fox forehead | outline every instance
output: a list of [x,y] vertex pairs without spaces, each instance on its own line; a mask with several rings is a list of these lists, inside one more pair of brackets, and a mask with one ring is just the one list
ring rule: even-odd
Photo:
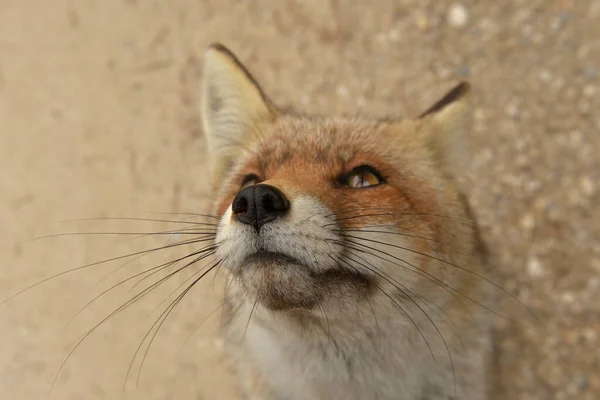
[[405,140],[412,136],[407,134],[411,127],[407,124],[403,127],[385,122],[364,121],[356,119],[313,119],[293,117],[282,117],[258,134],[259,138],[253,152],[258,160],[261,171],[274,171],[286,165],[292,164],[301,167],[307,167],[311,164],[322,164],[337,170],[353,166],[357,162],[368,163],[373,162],[393,165],[401,153],[408,153],[406,147],[416,147],[416,138]]

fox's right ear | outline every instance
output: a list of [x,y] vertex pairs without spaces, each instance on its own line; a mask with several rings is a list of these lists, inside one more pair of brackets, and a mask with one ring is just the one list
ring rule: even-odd
[[213,189],[217,187],[228,171],[245,151],[261,136],[260,130],[263,125],[272,121],[279,115],[276,107],[270,102],[254,79],[247,70],[228,49],[219,44],[213,44],[205,51],[204,60],[202,94],[202,116],[203,128],[208,147],[212,177],[212,183]]

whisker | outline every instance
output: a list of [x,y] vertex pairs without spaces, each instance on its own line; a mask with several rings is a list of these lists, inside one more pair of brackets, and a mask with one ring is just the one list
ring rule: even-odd
[[181,351],[189,342],[192,338],[199,330],[210,318],[214,316],[217,311],[221,309],[222,310],[224,306],[224,303],[222,303],[217,307],[205,318],[197,325],[175,353],[174,357],[178,357],[177,356]]
[[[334,213],[324,214],[323,217],[336,217],[336,222],[346,221],[359,218],[376,217],[383,217],[387,216],[396,217],[404,216],[427,217],[434,217],[452,220],[477,227],[483,228],[490,231],[506,236],[503,232],[493,227],[481,224],[471,219],[452,216],[443,214],[412,212],[390,212],[390,208],[357,208],[353,210],[339,211]],[[351,212],[359,212],[362,214],[341,218],[337,217],[337,215],[350,213]],[[370,210],[377,211],[387,211],[389,212],[373,213],[364,213]],[[329,224],[324,226],[330,226],[335,224]]]
[[[102,277],[94,286],[94,288],[97,286],[110,276],[116,272],[120,270],[125,267],[132,262],[140,259],[146,256],[150,253],[147,253],[139,255],[132,259],[127,261],[121,265],[117,267]],[[172,244],[176,244],[180,243],[180,241],[176,241],[172,243],[169,243],[170,241],[166,245]],[[183,244],[188,244],[187,242]],[[172,231],[175,232],[179,232],[177,231]]]
[[[224,304],[228,296],[229,291],[233,283],[233,278],[229,278],[228,281],[224,286],[223,303]],[[220,322],[220,326],[224,326],[224,312],[225,308],[224,307],[221,309]]]
[[384,352],[383,351],[381,336],[381,332],[380,325],[378,320],[373,306],[369,297],[367,295],[366,299],[369,306],[373,315],[376,327],[379,345],[380,349],[380,353]]
[[326,330],[325,333],[327,337],[328,345],[334,344],[335,346],[335,342],[332,337],[331,332],[330,326],[329,319],[323,307],[319,302],[318,306],[325,320],[325,326]]
[[96,296],[87,303],[80,309],[74,315],[67,324],[67,326],[79,315],[88,307],[101,297],[120,286],[140,276],[148,273],[151,271],[159,271],[169,266],[188,258],[193,257],[206,251],[212,249],[210,248],[206,248],[177,259],[159,265],[143,271],[127,278],[112,286],[102,292]]
[[[426,312],[408,295],[406,291],[399,287],[406,289],[405,285],[398,284],[400,287],[397,286],[392,283],[391,280],[384,276],[384,274],[361,263],[354,260],[347,255],[346,257],[381,277],[393,286],[414,303],[429,320],[438,331],[439,335],[443,337],[440,332],[436,325]],[[431,353],[435,362],[436,358],[430,345],[425,336],[414,319],[410,316],[407,311],[400,307],[403,312],[409,319],[417,329],[422,337],[426,343]],[[378,289],[388,296],[392,301],[392,297],[387,294],[379,285],[375,284]]]
[[117,221],[132,221],[149,222],[172,223],[189,224],[205,226],[210,226],[217,227],[219,224],[212,223],[198,222],[194,222],[187,220],[178,220],[156,219],[149,218],[131,217],[91,217],[93,218],[70,219],[57,221],[60,222],[79,222],[100,220]]
[[[200,256],[181,267],[161,278],[141,291],[140,294],[144,295],[148,293],[152,290],[159,286],[183,270],[197,262],[202,260],[213,254],[211,253],[207,254],[201,255]],[[139,298],[135,300],[136,302]]]
[[100,278],[94,285],[91,290],[93,290],[98,286],[105,280],[110,276],[123,268],[127,266],[131,263],[140,259],[147,255],[148,254],[141,254],[127,261],[113,269]]
[[245,330],[240,342],[240,348],[242,347],[245,342],[246,337],[249,326],[254,312],[258,303],[259,299],[259,295],[257,294],[254,302],[249,315],[248,320],[246,323]]
[[[156,283],[151,286],[145,289],[131,298],[126,302],[113,311],[105,317],[93,327],[85,333],[81,339],[75,344],[61,364],[53,380],[48,393],[49,394],[52,390],[65,365],[73,354],[86,339],[105,322],[111,318],[127,308],[149,292],[156,286]],[[168,277],[161,279],[161,283],[165,281]],[[175,274],[173,273],[168,276],[172,276]]]
[[[217,232],[217,228],[212,229],[208,228],[197,227],[194,225],[188,225],[181,228],[171,230],[161,231],[160,234],[170,234],[174,236],[182,235],[211,235],[216,236]],[[155,233],[148,234],[143,234],[139,236],[134,237],[134,239],[139,238],[148,237],[146,236],[151,236]]]
[[[175,289],[160,303],[148,314],[151,315],[166,301],[175,293],[181,289],[186,283],[193,279],[193,278],[197,273],[202,271],[208,267],[206,266],[202,268],[187,279],[182,283]],[[195,262],[200,261],[215,254],[215,250],[211,252],[206,254],[201,258],[194,261]],[[221,261],[217,261],[214,266],[217,267],[217,265],[221,263]]]
[[214,293],[215,284],[215,281],[218,274],[221,268],[224,264],[229,258],[229,254],[222,259],[222,262],[217,268],[214,275],[213,276],[212,287]]
[[[436,243],[456,249],[463,254],[476,259],[493,267],[497,267],[495,264],[489,261],[487,256],[479,256],[459,246],[453,245],[453,244],[418,235],[414,231],[401,227],[399,228],[415,234],[414,235],[410,235],[399,232],[359,229],[349,229],[343,230],[339,229],[334,231],[338,233],[350,232],[363,233],[370,233],[389,234],[420,239]],[[462,340],[454,331],[454,329],[445,317],[441,315],[429,306],[428,302],[423,303],[433,312],[444,321],[461,343],[463,346]],[[373,225],[373,227],[383,227],[398,228],[396,225]],[[420,297],[423,301],[423,298],[417,294],[414,294]],[[446,313],[440,309],[440,310],[444,315]]]
[[[402,292],[406,295],[403,291],[407,292],[412,296],[418,299],[444,322],[450,329],[456,338],[462,343],[461,339],[446,319],[435,311],[432,306],[438,307],[437,306],[420,295],[399,282],[391,276],[358,254],[352,253],[357,257],[370,266],[371,268],[361,264],[365,268],[370,270],[384,279],[398,290]],[[446,345],[445,340],[436,325],[425,311],[409,296],[407,296],[421,311],[429,320],[434,326],[442,338],[442,339]],[[351,252],[357,250],[350,249]],[[402,289],[398,288],[396,285],[400,286]],[[441,312],[446,313],[440,308]],[[447,344],[446,347],[448,351]]]
[[[214,254],[216,251],[217,244],[213,244],[194,252],[187,256],[182,257],[178,259],[173,262],[169,262],[165,267],[167,268],[179,262],[192,256],[198,255],[206,252],[205,256],[207,257]],[[144,281],[159,272],[161,270],[156,270],[144,278],[143,278],[130,288],[129,292],[133,291],[138,286]]]
[[431,354],[434,361],[438,361],[437,360],[431,346],[425,337],[423,333],[419,327],[416,323],[409,315],[400,305],[397,301],[378,285],[376,283],[375,285],[378,290],[382,292],[385,296],[389,298],[389,300],[401,310],[413,324],[425,342]]
[[[348,208],[344,210],[333,212],[329,214],[326,214],[326,216],[332,216],[342,214],[346,214],[354,212],[358,212],[363,213],[367,211],[381,211],[386,213],[378,214],[363,214],[366,216],[386,216],[391,215],[404,216],[408,215],[423,216],[432,216],[453,219],[464,222],[471,223],[475,223],[475,221],[466,218],[450,216],[450,215],[431,213],[424,213],[412,211],[408,212],[392,212],[393,210],[389,207],[357,207],[353,208]],[[359,215],[348,218],[354,219],[352,218],[360,217]]]
[[[416,298],[420,299],[424,306],[425,306],[446,324],[446,325],[450,330],[453,335],[458,341],[464,349],[464,343],[461,338],[456,331],[449,318],[446,312],[440,307],[428,300],[424,297],[418,294],[413,292],[413,294]],[[435,310],[438,308],[439,312]]]
[[163,315],[165,315],[161,322],[157,326],[144,353],[136,379],[136,387],[138,387],[140,377],[144,362],[151,346],[156,336],[164,323],[172,311],[181,301],[190,290],[205,276],[215,268],[221,261],[217,261],[217,263],[212,265],[209,269],[204,272],[189,285],[171,304],[161,315],[151,327],[140,343],[134,354],[126,375],[125,381],[125,385],[130,374],[133,363],[144,342],[154,327]]
[[192,232],[177,230],[161,232],[69,232],[39,236],[20,242],[24,244],[44,239],[60,237],[77,236],[115,236],[119,235],[124,236],[135,236],[139,238],[149,236],[171,235],[175,234],[188,235],[216,234],[216,231],[192,231]]
[[368,239],[350,235],[345,235],[346,237],[354,239],[362,240],[404,250],[416,254],[427,257],[445,264],[459,269],[483,280],[489,283],[511,297],[527,310],[531,317],[532,317],[537,321],[539,325],[543,326],[543,324],[535,314],[518,299],[515,296],[498,284],[476,272],[475,272],[451,262],[435,256],[412,249],[405,247],[372,239]]
[[[164,212],[162,213],[153,213],[151,214],[162,215],[175,215],[186,216],[201,217],[212,218],[217,220],[220,221],[221,217],[213,215],[207,214],[183,212],[177,212],[179,213],[171,212]],[[215,224],[216,227],[219,224]]]
[[[348,249],[368,254],[376,257],[388,262],[390,262],[398,267],[410,272],[414,273],[420,276],[428,278],[439,285],[444,290],[455,297],[463,306],[470,316],[471,315],[468,308],[464,302],[449,290],[455,291],[464,296],[465,296],[457,290],[433,275],[421,269],[409,262],[384,251],[377,249],[373,247],[351,241],[347,241],[346,243],[342,242],[339,243],[345,245]],[[364,249],[364,248],[379,252],[395,259],[413,268],[412,270],[406,266],[385,258],[379,255]],[[348,245],[348,243],[355,244],[362,247],[357,248]],[[468,297],[467,298],[479,305],[480,304]],[[484,307],[486,306],[480,305]]]
[[25,292],[47,282],[70,273],[115,261],[153,252],[188,244],[197,243],[212,240],[215,238],[208,238],[206,239],[194,239],[172,244],[140,251],[95,262],[91,263],[64,271],[41,280],[21,290],[0,302],[0,307],[11,300]]
[[[333,232],[342,233],[348,232],[363,233],[370,233],[402,236],[403,237],[413,238],[431,242],[439,244],[453,248],[464,254],[477,259],[483,262],[488,262],[486,257],[482,257],[470,252],[463,248],[459,246],[454,245],[450,243],[430,238],[415,234],[411,235],[400,232],[388,231],[373,230],[367,229],[338,229]],[[414,233],[413,231],[403,228],[399,228],[409,232]],[[390,224],[390,227],[397,228],[396,226]],[[376,225],[379,226],[385,226],[383,225]]]
[[[399,267],[411,272],[416,273],[422,276],[426,276],[439,284],[442,289],[450,293],[453,292],[479,306],[491,313],[499,317],[515,324],[522,328],[530,330],[531,328],[524,325],[513,319],[502,315],[467,295],[466,295],[445,282],[408,262],[384,251],[358,243],[355,243],[361,246],[379,252],[409,265],[417,270],[412,270],[400,264],[374,253],[366,251],[363,249],[353,249],[357,251],[361,251],[379,258],[385,261],[390,262]],[[468,310],[467,306],[462,302],[460,298],[456,299]]]
[[[362,265],[384,279],[398,290],[411,301],[414,305],[418,307],[419,309],[432,325],[440,337],[443,343],[449,358],[453,373],[455,376],[455,371],[451,353],[448,345],[446,340],[444,336],[437,325],[425,310],[409,295],[407,295],[406,291],[414,297],[414,292],[409,289],[405,286],[401,284],[391,277],[360,256],[355,254],[355,256],[372,266],[373,270],[367,266],[363,264]],[[403,289],[398,288],[395,284],[400,285]],[[456,382],[456,377],[454,376],[454,382]]]

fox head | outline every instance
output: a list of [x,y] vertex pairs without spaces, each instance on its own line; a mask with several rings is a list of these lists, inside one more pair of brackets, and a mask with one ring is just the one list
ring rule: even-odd
[[475,246],[468,213],[457,186],[457,179],[467,166],[466,142],[470,115],[468,83],[461,83],[421,115],[412,119],[375,119],[304,117],[282,112],[268,98],[255,80],[230,51],[220,45],[212,45],[205,53],[202,105],[203,126],[208,146],[211,181],[215,196],[214,212],[220,220],[216,238],[217,255],[232,278],[231,295],[271,312],[335,308],[339,315],[343,307],[355,315],[366,300],[394,306],[389,300],[397,296],[421,297],[438,304],[452,300],[451,292],[442,285],[454,284],[469,290],[473,287],[471,276],[459,267]]

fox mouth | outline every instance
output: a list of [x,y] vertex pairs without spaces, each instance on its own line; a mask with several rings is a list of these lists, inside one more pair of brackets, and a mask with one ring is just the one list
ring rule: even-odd
[[240,281],[251,301],[257,301],[272,311],[280,311],[296,309],[311,309],[321,302],[329,293],[340,292],[346,293],[353,292],[360,293],[367,292],[372,283],[370,279],[363,275],[347,271],[339,268],[317,273],[311,270],[299,260],[285,253],[264,250],[260,250],[246,257],[242,267],[237,270],[242,281]]
[[259,250],[259,251],[248,256],[245,261],[247,263],[273,263],[277,264],[286,263],[297,264],[301,264],[300,261],[284,253],[278,252],[273,252],[265,250]]

